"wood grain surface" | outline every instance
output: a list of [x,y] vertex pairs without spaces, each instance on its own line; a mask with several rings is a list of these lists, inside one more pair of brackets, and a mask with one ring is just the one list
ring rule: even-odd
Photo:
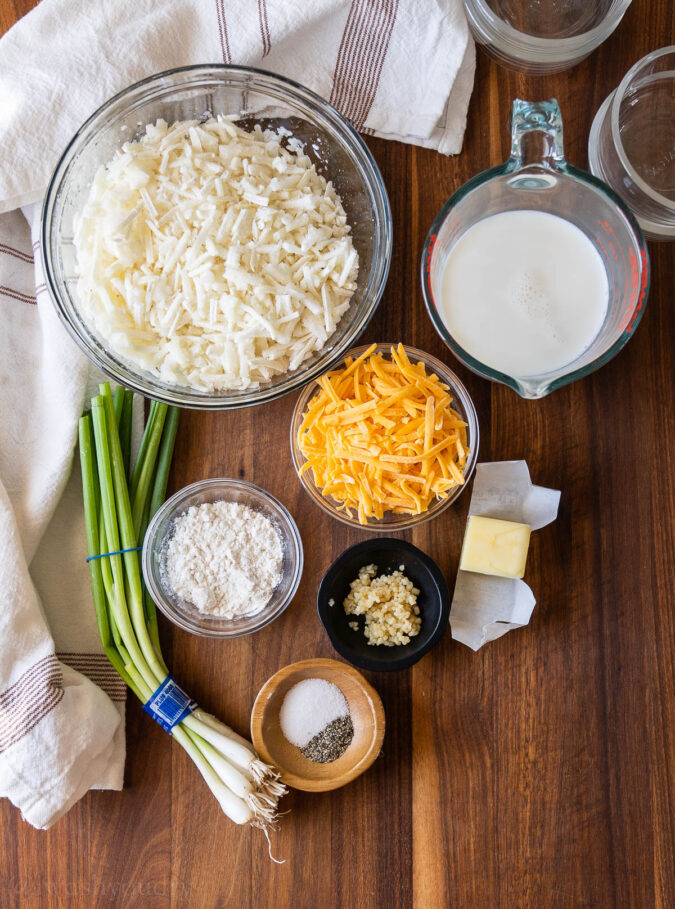
[[[587,136],[595,110],[638,57],[675,40],[672,0],[634,0],[617,30],[589,59],[566,73],[533,79],[507,72],[480,54],[464,149],[456,158],[397,143],[368,139],[390,194],[396,232],[388,288],[363,341],[406,341],[443,359],[460,375],[476,402],[481,425],[481,460],[527,458],[534,482],[563,490],[558,522],[533,535],[527,578],[539,600],[530,624],[473,653],[447,636],[413,669],[395,674],[366,674],[385,702],[387,728],[382,755],[368,772],[344,789],[324,794],[291,793],[273,850],[286,864],[272,865],[261,833],[229,824],[185,754],[129,698],[127,784],[123,793],[92,792],[49,832],[35,832],[6,801],[1,807],[0,905],[15,907],[240,907],[392,909],[551,907],[675,907],[675,320],[673,245],[651,243],[652,287],[645,317],[627,348],[601,371],[540,401],[523,401],[507,388],[482,381],[455,362],[433,330],[422,303],[418,266],[427,229],[446,197],[471,175],[508,157],[510,100],[558,97],[564,118],[566,154],[573,164],[587,166]],[[199,639],[163,625],[166,656],[176,676],[199,702],[246,734],[255,694],[270,675],[295,659],[335,656],[315,614],[316,587],[333,558],[365,535],[332,520],[310,502],[293,474],[287,440],[294,395],[256,409],[224,414],[186,413],[180,429],[172,488],[209,476],[240,476],[265,486],[293,512],[305,543],[306,567],[296,598],[282,618],[253,636],[228,642]],[[469,496],[436,520],[404,536],[435,558],[453,584]],[[6,29],[33,4],[30,0],[1,0],[0,28]]]

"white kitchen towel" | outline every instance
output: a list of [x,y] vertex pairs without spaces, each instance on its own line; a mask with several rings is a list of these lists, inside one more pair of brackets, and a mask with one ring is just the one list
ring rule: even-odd
[[82,410],[90,367],[61,326],[37,276],[41,274],[37,236],[40,208],[0,215],[0,312],[3,328],[0,337],[0,587],[4,594],[0,611],[0,795],[8,797],[35,827],[47,828],[90,788],[122,788],[125,753],[123,716],[125,688],[103,654],[98,637],[89,588],[81,494],[76,470],[69,480],[78,417]]
[[70,474],[77,429],[91,370],[56,318],[48,297],[41,267],[38,233],[39,205],[58,158],[76,129],[106,99],[132,82],[162,70],[193,63],[223,62],[255,65],[297,79],[331,101],[360,131],[456,154],[461,148],[476,58],[459,0],[174,0],[45,0],[0,39],[0,276],[0,418],[0,578],[4,595],[0,618],[0,795],[9,797],[35,827],[49,827],[89,788],[121,788],[124,762],[123,687],[100,651],[89,590],[78,470]]
[[447,155],[460,152],[476,62],[461,0],[291,0],[115,0],[44,0],[0,40],[0,211],[11,210],[41,198],[62,150],[82,122],[109,97],[137,80],[169,68],[198,63],[229,63],[255,65],[296,79],[332,102],[360,131],[438,149]]

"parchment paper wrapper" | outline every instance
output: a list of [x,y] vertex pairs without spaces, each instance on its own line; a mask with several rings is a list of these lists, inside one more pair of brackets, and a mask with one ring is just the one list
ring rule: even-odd
[[[522,580],[497,577],[459,570],[450,613],[451,634],[453,638],[476,650],[489,641],[497,639],[510,630],[528,624],[536,601],[530,587]],[[544,527],[557,517],[560,495],[559,491],[532,485],[526,461],[485,462],[477,465],[469,514],[528,524],[534,530]]]

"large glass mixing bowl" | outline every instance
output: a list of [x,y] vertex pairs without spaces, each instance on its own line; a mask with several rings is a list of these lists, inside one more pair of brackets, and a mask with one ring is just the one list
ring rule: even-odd
[[[392,225],[388,196],[378,168],[364,142],[344,118],[317,94],[288,79],[254,68],[220,65],[202,65],[180,68],[154,75],[125,89],[98,109],[75,134],[59,161],[48,188],[42,215],[42,242],[47,285],[61,319],[84,352],[113,379],[152,398],[181,406],[211,410],[241,407],[266,402],[299,388],[331,367],[352,346],[373,315],[385,286],[391,257]],[[331,181],[342,200],[360,262],[357,284],[350,306],[326,345],[295,369],[257,387],[224,391],[211,394],[185,386],[167,383],[116,354],[83,313],[77,290],[78,275],[72,221],[83,208],[94,175],[124,142],[142,136],[147,124],[162,118],[168,121],[205,118],[219,114],[241,116],[240,125],[249,129],[256,123],[274,129],[284,127],[299,141],[321,175]]]

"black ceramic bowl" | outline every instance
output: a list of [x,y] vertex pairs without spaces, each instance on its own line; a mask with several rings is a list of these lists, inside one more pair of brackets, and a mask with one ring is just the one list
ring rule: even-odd
[[[404,669],[414,664],[440,640],[448,625],[450,602],[448,587],[442,572],[434,561],[418,548],[404,541],[387,537],[365,541],[349,548],[336,560],[325,574],[318,591],[317,608],[320,619],[336,651],[353,665],[366,670],[385,671]],[[350,583],[358,577],[360,569],[372,563],[378,566],[378,574],[393,572],[403,564],[407,576],[420,591],[418,599],[422,621],[420,633],[407,644],[394,646],[370,645],[363,632],[364,617],[346,615],[342,605],[350,589]],[[349,628],[349,623],[358,620],[359,631]],[[328,605],[332,599],[335,605]]]

